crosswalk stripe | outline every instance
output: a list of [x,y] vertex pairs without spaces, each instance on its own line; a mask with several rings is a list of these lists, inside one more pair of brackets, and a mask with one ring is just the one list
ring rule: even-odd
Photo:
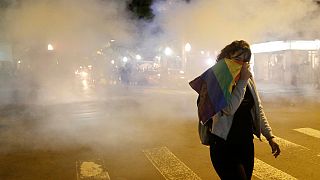
[[315,129],[309,128],[296,128],[298,129],[294,129],[294,130],[299,132],[313,137],[320,138],[320,131]]
[[[290,150],[292,153],[292,150],[296,151],[307,150],[311,150],[308,148],[303,146],[289,141],[279,137],[278,137],[275,139],[276,141],[279,145],[282,150]],[[262,138],[264,142],[266,142],[268,141],[263,137]]]
[[278,144],[282,147],[283,150],[288,149],[307,150],[311,150],[308,148],[303,146],[289,141],[281,138],[277,137]]
[[170,180],[201,180],[201,178],[199,177],[189,168],[181,161],[166,147],[162,147],[158,148],[155,148],[146,150],[142,150],[146,156],[160,173],[164,176],[165,179]]
[[110,177],[104,165],[104,162],[101,160],[97,160],[93,161],[77,161],[76,164],[77,180],[90,180],[94,179],[99,180],[110,180]]
[[295,180],[298,179],[294,177],[264,162],[256,158],[255,159],[255,163],[254,168],[253,175],[263,180]]
[[[303,159],[303,160],[313,164],[320,165],[319,157],[318,152],[316,152],[306,147],[289,141],[281,138],[279,137],[275,138],[275,140],[279,145],[281,150],[287,154],[292,154],[294,155],[298,153],[299,154],[304,154]],[[268,143],[267,140],[262,140],[267,143]],[[299,157],[300,156],[296,157],[299,158]],[[263,139],[265,139],[264,137]]]
[[[182,162],[166,147],[161,147],[159,148],[155,148],[146,150],[142,150],[146,156],[155,167],[163,176],[166,180],[182,180],[180,179],[189,180],[202,180],[195,173]],[[268,164],[262,161],[255,157],[255,163],[254,168],[253,175],[260,179],[265,180],[295,180],[298,179]]]

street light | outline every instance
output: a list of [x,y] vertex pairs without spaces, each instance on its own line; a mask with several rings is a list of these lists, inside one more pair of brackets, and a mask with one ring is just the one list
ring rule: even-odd
[[186,52],[190,52],[191,51],[191,47],[190,43],[187,43],[185,46],[185,50]]
[[208,58],[206,61],[206,64],[211,67],[212,66],[214,65],[214,62],[212,58]]
[[53,51],[54,49],[52,45],[53,44],[48,44],[48,51]]
[[168,56],[172,55],[173,52],[171,48],[170,47],[166,47],[164,53],[166,53],[164,54]]
[[[182,45],[182,68],[185,72],[189,72],[189,70],[187,70],[187,66],[189,66],[190,66],[190,62],[188,63],[188,59],[188,57],[187,57],[190,51],[191,51],[191,47],[190,43],[186,43],[184,47]],[[187,65],[187,63],[189,64]]]
[[141,55],[137,54],[136,57],[137,60],[141,60],[142,59]]
[[123,57],[122,61],[123,59],[123,63],[124,61],[125,63],[129,60],[128,59],[127,57]]

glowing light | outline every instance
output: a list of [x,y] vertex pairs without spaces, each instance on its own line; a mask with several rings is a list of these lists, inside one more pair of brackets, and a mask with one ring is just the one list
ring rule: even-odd
[[209,66],[213,66],[214,64],[214,62],[212,58],[208,58],[206,61],[206,64]]
[[283,41],[272,41],[274,42],[269,42],[265,43],[255,44],[251,45],[251,51],[254,53],[268,52],[281,51],[289,49],[289,45]]
[[92,65],[88,65],[88,68],[91,69],[92,67]]
[[292,50],[319,50],[320,48],[320,42],[319,40],[311,41],[303,41],[299,40],[301,41],[275,41],[263,43],[255,44],[251,45],[251,51],[254,53],[273,52],[277,51]]
[[128,59],[127,57],[123,57],[122,61],[123,59],[123,63],[124,61],[125,63],[129,60]]
[[318,39],[316,39],[315,42],[317,46],[317,49],[320,49],[320,40]]
[[21,61],[19,59],[18,64],[21,64]]
[[318,50],[320,45],[319,40],[314,40],[316,41],[291,41],[290,44],[290,49],[299,50]]
[[184,71],[180,70],[179,72],[180,74],[184,74]]
[[164,51],[165,55],[169,56],[172,55],[173,52],[171,48],[170,47],[166,47]]
[[98,50],[97,53],[98,55],[102,55],[102,52]]
[[113,42],[116,40],[112,39],[109,41]]
[[82,80],[83,89],[86,90],[89,88],[88,81],[86,80]]
[[84,71],[83,70],[80,74],[82,78],[86,78],[88,75],[88,73]]
[[47,47],[48,51],[53,51],[54,49],[52,45],[53,44],[48,44],[48,49]]
[[113,60],[111,60],[111,64],[115,64],[115,61]]
[[206,53],[203,51],[201,51],[201,54],[204,55]]
[[141,55],[137,54],[136,57],[137,60],[141,60],[142,59]]
[[191,51],[191,47],[190,43],[187,43],[185,46],[185,50],[186,52],[190,52]]

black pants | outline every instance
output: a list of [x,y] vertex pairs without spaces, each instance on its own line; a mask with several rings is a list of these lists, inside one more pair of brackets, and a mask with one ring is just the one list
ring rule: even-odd
[[213,166],[219,176],[223,180],[250,180],[252,176],[253,169],[254,163],[254,147],[253,140],[247,143],[239,144],[231,144],[220,138],[215,136],[210,142],[210,155]]

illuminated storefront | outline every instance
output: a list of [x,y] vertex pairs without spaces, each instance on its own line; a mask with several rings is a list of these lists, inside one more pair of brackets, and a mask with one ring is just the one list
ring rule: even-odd
[[256,81],[263,81],[273,83],[283,84],[296,86],[301,85],[312,85],[319,86],[320,76],[320,65],[319,54],[320,40],[315,40],[313,41],[277,41],[255,44],[254,43],[251,47],[253,54],[253,60],[252,64],[255,77]]

